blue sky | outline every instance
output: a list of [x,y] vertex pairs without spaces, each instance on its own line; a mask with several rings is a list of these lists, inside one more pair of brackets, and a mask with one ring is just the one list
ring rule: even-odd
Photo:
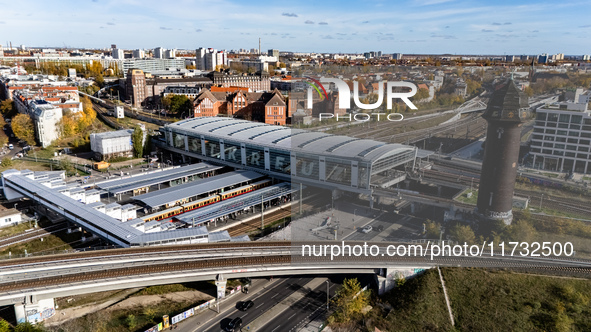
[[15,45],[37,46],[106,47],[115,44],[125,49],[164,47],[186,49],[209,47],[220,49],[256,48],[261,37],[263,50],[271,48],[288,51],[343,52],[358,52],[381,50],[386,53],[519,54],[561,53],[577,55],[591,53],[591,1],[520,1],[455,1],[451,0],[367,1],[282,1],[179,0],[175,1],[149,0],[68,0],[61,1],[0,0],[0,41],[4,46],[9,40]]

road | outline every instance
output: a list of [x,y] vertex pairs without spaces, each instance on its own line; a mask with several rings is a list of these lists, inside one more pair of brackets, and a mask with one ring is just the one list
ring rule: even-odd
[[[308,292],[305,297],[294,303],[286,310],[268,322],[256,331],[260,332],[294,331],[299,327],[305,324],[319,315],[325,314],[327,298],[326,293],[326,283],[323,283]],[[339,284],[331,282],[329,284],[329,296],[332,298],[335,294]]]
[[[243,327],[251,322],[259,316],[290,295],[301,288],[307,283],[313,279],[313,277],[296,277],[286,278],[277,278],[272,281],[264,279],[257,279],[253,280],[253,286],[249,295],[241,294],[228,299],[226,303],[222,305],[221,313],[212,317],[210,312],[203,313],[197,316],[188,323],[180,323],[181,327],[179,332],[217,332],[222,331],[231,320],[237,317],[241,317],[243,321]],[[254,301],[254,306],[245,312],[236,309],[237,303],[249,300]],[[272,283],[270,288],[268,283]]]

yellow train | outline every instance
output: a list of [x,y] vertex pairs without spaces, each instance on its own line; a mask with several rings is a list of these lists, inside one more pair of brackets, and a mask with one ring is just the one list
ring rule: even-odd
[[223,193],[209,196],[205,198],[200,199],[179,205],[145,216],[141,219],[146,222],[156,220],[161,220],[173,217],[177,215],[215,203],[224,200],[266,187],[272,184],[271,180],[263,180],[258,182],[227,191]]

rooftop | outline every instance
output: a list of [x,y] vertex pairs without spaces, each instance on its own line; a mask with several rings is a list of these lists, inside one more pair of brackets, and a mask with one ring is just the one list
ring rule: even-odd
[[221,139],[225,142],[245,142],[249,144],[289,151],[299,151],[303,153],[311,153],[357,160],[374,161],[384,156],[406,151],[413,151],[415,147],[399,144],[392,144],[366,139],[360,139],[317,132],[312,132],[301,129],[293,129],[286,127],[230,118],[216,117],[198,117],[184,120],[164,126],[180,133],[184,132],[189,135],[204,135],[209,138],[216,138]]

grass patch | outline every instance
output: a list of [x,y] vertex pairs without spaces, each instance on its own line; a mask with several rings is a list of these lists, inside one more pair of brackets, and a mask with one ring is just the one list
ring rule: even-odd
[[22,223],[15,226],[8,227],[2,228],[0,230],[0,239],[6,237],[12,236],[17,234],[24,233],[26,230],[34,228],[30,226],[28,222],[24,223]]
[[404,284],[385,295],[381,300],[393,307],[387,314],[377,305],[365,317],[364,321],[356,322],[356,330],[371,331],[376,327],[383,331],[585,331],[591,330],[591,284],[590,280],[521,274],[506,271],[471,268],[441,268],[452,308],[456,325],[452,328],[450,322],[441,285],[437,271],[432,269],[415,278],[407,280]]
[[542,173],[542,175],[543,175],[550,178],[558,178],[559,176],[558,174],[554,173]]
[[28,254],[37,253],[47,251],[67,250],[72,248],[71,244],[80,240],[80,233],[78,232],[67,234],[67,230],[62,230],[64,231],[47,235],[42,238],[38,238],[26,243],[22,243],[5,248],[0,252],[0,256],[9,254],[10,251],[12,255],[24,255],[26,250]]
[[[466,189],[461,194],[457,196],[456,200],[465,203],[475,205],[477,204],[478,192],[478,190],[474,190]],[[471,197],[468,197],[470,193],[471,193]]]
[[56,298],[56,303],[59,307],[60,311],[61,310],[68,308],[81,306],[94,303],[102,303],[112,298],[129,293],[129,290],[113,290],[115,291],[110,291],[93,293],[73,296],[64,297],[60,298]]
[[150,286],[143,289],[133,295],[133,296],[152,295],[159,295],[178,292],[199,290],[207,292],[209,291],[211,294],[215,294],[215,284],[212,282],[204,281],[202,282],[196,282],[181,284],[174,284],[162,285]]

